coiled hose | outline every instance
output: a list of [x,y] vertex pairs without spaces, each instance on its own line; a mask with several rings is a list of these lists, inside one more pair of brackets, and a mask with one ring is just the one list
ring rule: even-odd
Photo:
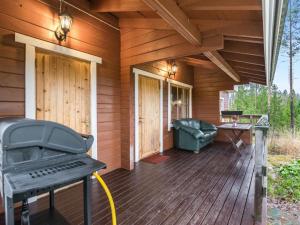
[[112,225],[117,225],[116,212],[116,211],[113,199],[111,194],[108,188],[103,179],[99,176],[97,172],[94,172],[93,174],[97,179],[104,190],[108,198],[111,209],[112,219]]

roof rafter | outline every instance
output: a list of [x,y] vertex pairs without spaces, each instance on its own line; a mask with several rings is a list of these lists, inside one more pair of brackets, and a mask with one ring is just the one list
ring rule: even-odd
[[214,63],[230,77],[235,81],[238,82],[240,82],[240,78],[238,74],[235,71],[226,61],[217,51],[212,51],[208,52],[204,52],[204,55],[208,58]]
[[[246,11],[253,10],[257,11],[262,9],[261,4],[258,0],[213,0],[215,1],[207,0],[179,0],[179,6],[185,10],[201,11],[204,10],[208,11],[221,10],[241,11],[248,10]],[[102,1],[98,0],[92,0],[91,10],[99,12],[122,12],[145,11],[151,11],[151,8],[146,5],[142,0],[106,0]]]
[[196,46],[201,46],[202,42],[202,39],[201,34],[197,27],[193,24],[191,23],[189,19],[183,11],[177,5],[175,1],[171,0],[142,0],[149,6],[159,15],[174,29],[178,32],[187,40],[192,44]]

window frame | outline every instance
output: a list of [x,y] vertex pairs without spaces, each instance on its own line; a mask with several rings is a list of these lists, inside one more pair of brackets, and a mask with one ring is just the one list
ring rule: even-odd
[[189,91],[189,118],[192,118],[192,92],[193,86],[185,83],[181,82],[175,80],[167,79],[168,87],[168,131],[171,131],[171,129],[173,126],[171,119],[171,108],[172,110],[171,103],[172,102],[171,95],[171,89],[172,85],[176,86],[180,88],[188,89]]

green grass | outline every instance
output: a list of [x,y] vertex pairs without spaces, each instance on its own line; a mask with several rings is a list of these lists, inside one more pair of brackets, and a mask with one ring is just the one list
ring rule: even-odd
[[[269,167],[268,182],[268,195],[274,198],[285,200],[291,202],[300,202],[300,160],[292,160],[287,163],[283,164],[277,163],[281,160],[276,161],[273,157],[273,159],[269,160],[271,167]],[[272,163],[272,161],[275,162],[276,163]]]

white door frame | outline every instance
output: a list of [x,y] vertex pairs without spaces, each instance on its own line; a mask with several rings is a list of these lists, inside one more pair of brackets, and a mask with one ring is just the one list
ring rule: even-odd
[[160,152],[163,152],[163,82],[165,78],[156,74],[145,71],[135,68],[133,68],[134,77],[135,81],[134,87],[135,91],[135,96],[134,100],[135,108],[135,155],[135,162],[137,162],[140,160],[139,143],[139,75],[155,79],[160,80]]
[[92,148],[92,158],[97,159],[99,158],[97,151],[97,90],[97,63],[102,64],[102,58],[85,53],[72,49],[38,39],[27,36],[19,33],[15,33],[15,41],[26,45],[25,60],[25,118],[36,119],[36,84],[35,63],[36,53],[35,49],[38,48],[65,55],[88,61],[90,62],[90,73],[91,77],[90,81],[91,99],[90,109],[91,119],[91,133],[94,137],[94,142]]

